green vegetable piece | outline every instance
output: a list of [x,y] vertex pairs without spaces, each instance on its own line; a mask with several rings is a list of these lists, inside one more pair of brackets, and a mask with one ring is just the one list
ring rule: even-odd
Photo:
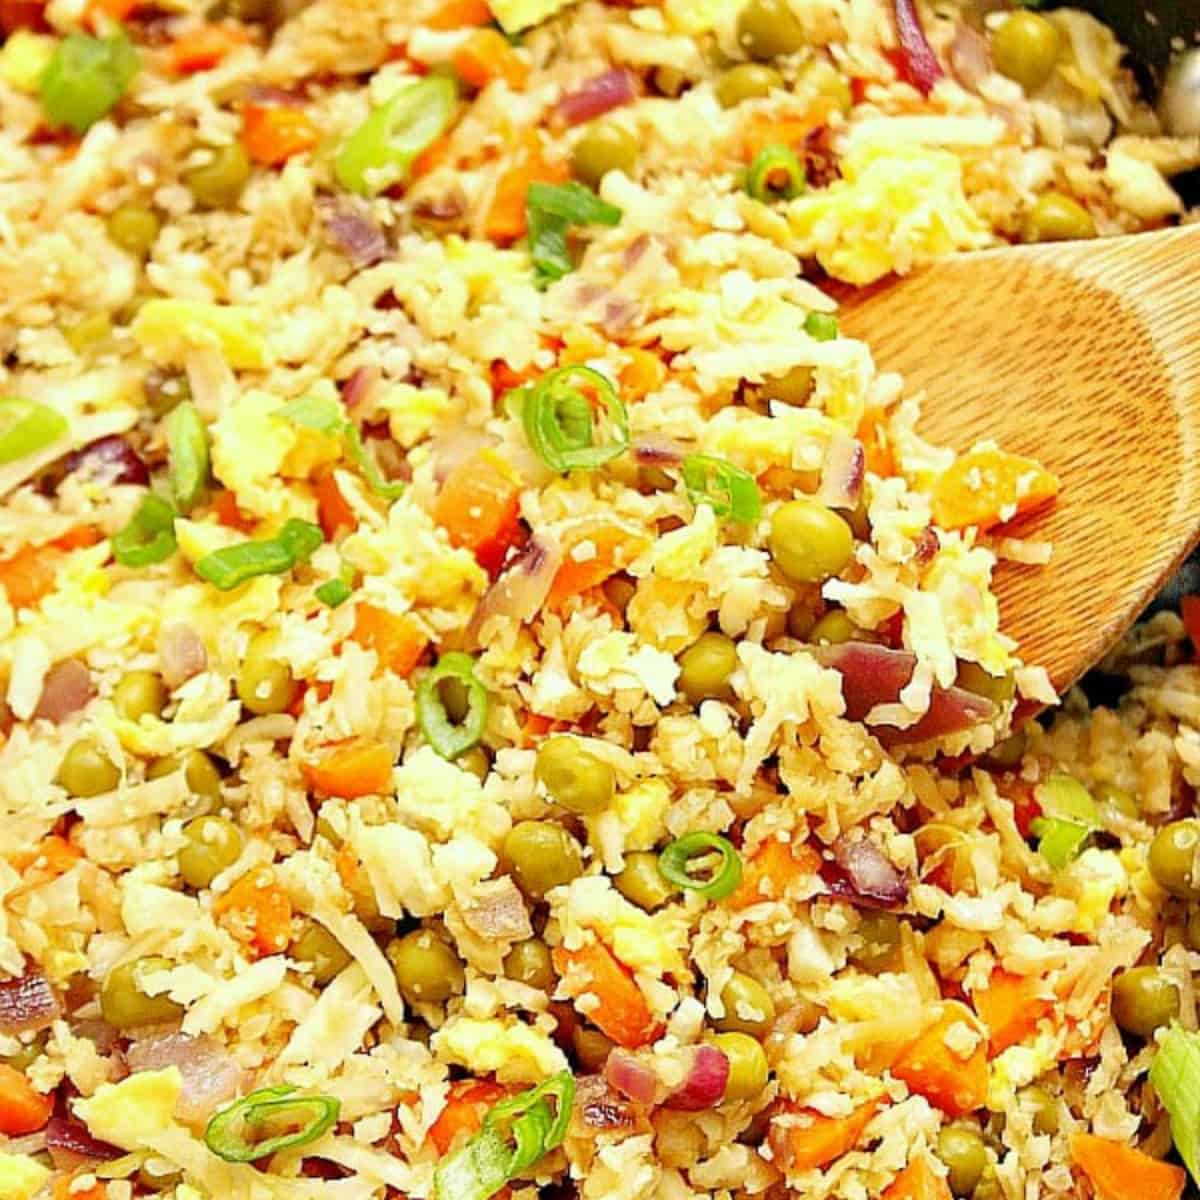
[[715,83],[714,90],[721,107],[727,109],[735,107],[747,100],[767,97],[772,90],[783,88],[784,84],[782,77],[772,68],[756,63],[741,63],[724,72]]
[[[741,857],[735,847],[725,837],[707,832],[693,832],[671,842],[659,856],[659,869],[664,878],[682,888],[693,891],[710,900],[719,900],[731,894],[742,881]],[[696,875],[689,869],[695,860],[708,859],[713,852],[721,857],[715,867],[705,867],[706,874]]]
[[[435,667],[425,675],[416,689],[416,707],[418,722],[426,739],[438,755],[448,760],[457,759],[479,743],[485,729],[489,706],[488,691],[474,674],[475,660],[463,652],[450,652],[441,657]],[[453,722],[438,689],[443,680],[457,680],[465,687],[468,701],[466,714],[460,722]]]
[[378,466],[367,452],[358,427],[348,422],[344,434],[348,453],[373,492],[387,500],[395,500],[403,494],[406,486],[403,481],[387,482]]
[[458,91],[454,82],[445,76],[431,75],[403,90],[371,113],[344,142],[335,159],[334,172],[342,187],[365,196],[373,196],[396,184],[406,182],[412,164],[449,126],[458,103]]
[[67,126],[80,135],[110,112],[120,100],[140,67],[139,55],[122,28],[104,39],[80,33],[71,34],[60,42],[41,77],[39,87],[40,99],[49,124],[55,128]]
[[572,174],[587,187],[598,188],[603,177],[611,170],[618,170],[628,175],[632,175],[638,159],[639,145],[637,137],[622,126],[610,121],[594,121],[588,126],[574,147],[571,159]]
[[836,339],[839,335],[839,328],[836,318],[830,314],[821,312],[810,312],[805,319],[804,329],[807,334],[818,341],[827,341]]
[[683,459],[681,474],[689,497],[694,505],[709,504],[716,515],[744,522],[757,520],[761,513],[761,494],[753,476],[725,460],[707,455],[692,454]]
[[[563,472],[576,469],[596,469],[622,454],[629,446],[628,414],[613,386],[605,376],[591,368],[573,364],[550,371],[535,383],[519,390],[521,418],[527,440],[531,447],[552,470]],[[596,411],[582,386],[595,394],[605,420],[599,434],[596,428]]]
[[807,183],[805,168],[792,150],[782,145],[769,145],[756,155],[747,172],[745,185],[747,193],[754,199],[764,203],[780,200],[790,200],[806,191]]
[[762,61],[797,52],[807,44],[803,28],[786,0],[748,0],[739,13],[736,27],[738,42],[751,58]]
[[239,139],[224,145],[208,147],[208,160],[187,170],[181,175],[181,182],[187,187],[198,206],[208,210],[228,209],[235,206],[252,174],[253,167],[246,148]]
[[734,697],[730,678],[739,666],[736,643],[725,635],[715,631],[708,631],[682,652],[678,659],[680,670],[678,684],[679,690],[691,704],[698,707],[703,701],[709,699],[727,701]]
[[178,511],[187,514],[201,498],[208,479],[209,469],[209,442],[205,424],[194,403],[184,402],[173,409],[166,419],[166,434],[168,457],[168,479]]
[[578,739],[565,734],[545,739],[538,748],[534,773],[555,802],[570,811],[583,815],[594,815],[610,807],[615,793],[615,775],[610,765],[584,748]]
[[1131,968],[1120,972],[1113,979],[1111,998],[1111,1010],[1114,1021],[1123,1032],[1142,1038],[1150,1038],[1158,1029],[1168,1025],[1180,1015],[1180,992],[1177,983],[1166,973],[1153,966]]
[[620,221],[623,210],[602,200],[588,188],[577,182],[555,185],[537,182],[529,185],[526,197],[526,209],[529,247],[539,281],[546,283],[559,279],[574,270],[574,263],[568,251],[567,236],[571,226],[592,225],[616,226]]
[[1171,1026],[1162,1037],[1149,1073],[1150,1081],[1170,1117],[1170,1127],[1175,1147],[1194,1180],[1200,1184],[1200,1033],[1186,1031],[1176,1023]]
[[140,567],[163,562],[174,553],[177,545],[174,530],[175,511],[171,504],[153,493],[148,493],[142,500],[129,523],[111,538],[113,554],[117,562],[127,567]]
[[17,397],[0,399],[0,464],[6,464],[28,456],[50,445],[67,432],[69,423],[59,411],[49,406]]
[[195,565],[196,574],[222,591],[228,591],[259,575],[284,573],[307,559],[324,540],[320,528],[314,524],[293,518],[286,522],[275,538],[248,541],[214,551],[200,559]]
[[153,210],[141,205],[123,205],[112,212],[107,220],[106,227],[109,238],[120,248],[137,257],[146,257],[157,238],[161,227],[160,219]]
[[327,607],[336,608],[349,599],[353,592],[352,586],[343,578],[333,578],[315,588],[315,593],[318,599]]
[[[295,1095],[295,1086],[278,1086],[256,1090],[214,1115],[205,1129],[204,1140],[210,1150],[225,1161],[239,1163],[253,1162],[282,1150],[308,1144],[321,1136],[336,1124],[340,1113],[340,1100],[322,1095]],[[257,1137],[276,1128],[285,1130],[272,1136]]]
[[1039,839],[1039,851],[1055,869],[1062,869],[1081,852],[1092,833],[1102,828],[1101,814],[1090,794],[1076,779],[1064,774],[1054,774],[1035,788],[1035,797],[1043,815],[1032,822],[1031,829]]
[[1053,72],[1062,48],[1062,41],[1057,27],[1048,18],[1029,12],[1012,12],[991,33],[991,52],[997,71],[1020,84],[1027,93],[1034,92],[1047,82]]

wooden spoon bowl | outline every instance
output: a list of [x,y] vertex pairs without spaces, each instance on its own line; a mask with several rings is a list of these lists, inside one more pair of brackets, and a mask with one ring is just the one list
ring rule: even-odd
[[880,369],[902,372],[908,393],[925,391],[920,431],[932,441],[963,451],[982,439],[995,439],[1003,448],[1036,458],[1059,477],[1063,488],[1054,507],[1011,523],[1011,533],[1053,542],[1053,557],[1046,567],[1001,563],[994,577],[1004,631],[1017,639],[1025,662],[1044,665],[1060,692],[1094,664],[1130,625],[1200,538],[1200,225],[1129,237],[1000,249],[952,258],[904,279],[850,296],[842,312],[842,328],[869,343]]

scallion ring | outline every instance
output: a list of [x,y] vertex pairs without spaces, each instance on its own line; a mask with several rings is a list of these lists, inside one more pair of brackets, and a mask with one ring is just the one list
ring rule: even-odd
[[209,467],[209,448],[207,430],[195,404],[185,401],[173,409],[166,419],[166,436],[168,456],[168,478],[175,502],[180,512],[187,513],[199,500],[207,483]]
[[807,181],[804,167],[793,151],[784,145],[770,145],[759,152],[750,165],[746,177],[746,190],[751,197],[765,203],[780,200],[790,200],[806,191]]
[[24,458],[49,446],[65,434],[69,428],[66,418],[55,408],[19,397],[0,398],[0,464],[6,464]]
[[[627,411],[611,382],[599,371],[574,363],[551,371],[523,390],[522,422],[529,445],[551,469],[560,472],[595,469],[624,453],[630,443]],[[597,429],[597,415],[604,418]],[[589,391],[595,394],[595,402],[587,395]]]
[[725,460],[710,456],[694,454],[684,458],[681,473],[689,497],[694,505],[709,504],[717,516],[727,516],[738,521],[754,521],[761,515],[761,495],[754,477]]
[[213,1116],[205,1129],[204,1140],[210,1150],[226,1162],[250,1163],[282,1150],[301,1146],[316,1140],[336,1124],[340,1111],[340,1101],[334,1097],[322,1095],[296,1095],[293,1086],[277,1086],[254,1091]]
[[[474,674],[475,662],[467,653],[451,652],[441,657],[435,667],[424,676],[416,690],[416,713],[422,733],[438,755],[447,760],[455,760],[476,746],[482,738],[488,714],[489,700],[487,690]],[[462,721],[457,723],[450,718],[438,686],[447,679],[457,680],[464,688],[467,699],[467,709]]]
[[[740,884],[742,877],[742,866],[739,853],[727,838],[707,832],[695,832],[683,836],[668,845],[659,856],[659,870],[664,879],[682,888],[694,891],[708,899],[719,900],[731,894]],[[720,854],[720,863],[704,876],[694,874],[688,869],[694,860],[707,857],[712,854]]]
[[111,543],[114,559],[125,567],[143,567],[164,561],[175,552],[177,544],[174,530],[175,510],[167,501],[149,492],[143,499],[128,524],[111,537]]
[[291,517],[279,530],[276,539],[292,557],[293,565],[306,562],[323,543],[324,536],[320,527],[312,523]]
[[230,590],[260,575],[281,574],[307,560],[324,539],[319,526],[296,519],[289,519],[274,538],[248,541],[219,549],[201,558],[195,565],[196,574],[222,591]]

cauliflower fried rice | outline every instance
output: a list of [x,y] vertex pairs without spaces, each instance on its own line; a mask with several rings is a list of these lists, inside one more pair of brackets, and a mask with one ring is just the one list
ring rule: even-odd
[[1076,691],[1059,707],[1048,677],[1004,632],[990,583],[999,559],[1045,562],[1035,520],[1059,486],[1040,465],[987,443],[956,454],[918,436],[919,400],[838,327],[836,296],[954,253],[1012,241],[1107,236],[1189,219],[1170,178],[1200,163],[1200,142],[1167,136],[1136,91],[1112,34],[1087,14],[901,0],[489,0],[0,1],[0,1200],[317,1200],[681,1200],[736,1197],[1177,1200],[1200,1153],[1200,1059],[1193,977],[1200,945],[1200,679],[1182,618],[1167,613],[1139,628],[1106,665],[1123,698],[1094,708]]

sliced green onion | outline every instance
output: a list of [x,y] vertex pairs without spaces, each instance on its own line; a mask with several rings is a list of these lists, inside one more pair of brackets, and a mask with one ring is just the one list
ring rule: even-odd
[[1031,832],[1038,838],[1038,851],[1054,869],[1060,870],[1064,868],[1079,855],[1093,832],[1087,827],[1057,819],[1041,817],[1034,819],[1030,825]]
[[[474,674],[475,661],[468,654],[451,651],[441,657],[435,667],[426,674],[416,690],[416,713],[423,735],[438,755],[448,760],[456,759],[476,746],[482,738],[488,713],[489,701],[487,690]],[[467,712],[461,723],[452,722],[441,697],[438,685],[445,679],[454,679],[463,685],[467,698]]]
[[417,83],[405,88],[386,103],[374,109],[344,142],[335,159],[334,174],[345,189],[372,197],[397,183],[406,181],[412,164],[449,126],[457,106],[458,92],[454,80],[441,75],[429,75]]
[[336,608],[349,599],[353,592],[352,585],[342,578],[333,578],[318,586],[315,590],[315,594],[320,601],[329,608]]
[[567,235],[571,226],[590,225],[616,226],[623,215],[621,209],[602,200],[592,191],[576,181],[558,185],[536,182],[529,185],[526,196],[526,215],[530,252],[539,279],[546,282],[558,279],[575,269],[568,250]]
[[122,29],[103,39],[74,32],[60,41],[40,78],[39,89],[42,106],[51,127],[68,126],[80,135],[112,110],[121,99],[140,66],[138,53]]
[[28,456],[49,446],[68,431],[68,421],[58,410],[43,404],[17,397],[0,398],[0,464],[6,464]]
[[406,486],[403,481],[390,482],[386,480],[377,464],[367,452],[359,429],[353,423],[347,423],[344,433],[348,453],[372,491],[384,499],[395,500],[404,493]]
[[117,562],[127,567],[141,567],[162,562],[174,553],[177,545],[174,530],[175,511],[171,504],[153,493],[148,493],[143,499],[128,524],[111,537],[112,552]]
[[[434,1183],[434,1200],[487,1200],[561,1144],[570,1118],[575,1090],[574,1078],[567,1072],[561,1072],[537,1087],[496,1105],[486,1114],[480,1131],[456,1153],[443,1160],[436,1169]],[[551,1111],[548,1099],[555,1100],[555,1112]]]
[[1049,777],[1035,788],[1034,795],[1042,815],[1031,822],[1031,830],[1039,839],[1038,850],[1056,871],[1065,867],[1078,856],[1093,833],[1102,828],[1101,812],[1086,788],[1071,776],[1059,773]]
[[830,314],[819,312],[810,312],[805,319],[804,330],[808,335],[818,341],[828,341],[836,339],[839,335],[839,328],[836,318]]
[[[599,372],[581,365],[569,365],[549,372],[525,391],[522,412],[523,427],[530,446],[552,470],[563,472],[575,469],[595,469],[623,453],[629,445],[628,413],[609,380]],[[597,441],[596,408],[581,387],[594,391],[603,410],[606,440]]]
[[683,461],[681,471],[686,490],[693,504],[708,503],[717,516],[728,516],[738,521],[754,521],[761,515],[761,495],[754,477],[725,460],[705,455],[688,455]]
[[759,152],[750,165],[746,177],[746,190],[751,197],[765,203],[780,200],[791,200],[805,191],[807,184],[805,169],[793,151],[784,145],[769,145]]
[[177,406],[166,418],[166,434],[168,457],[168,479],[175,502],[180,512],[187,513],[199,500],[207,483],[209,468],[209,445],[206,427],[195,405],[189,401]]
[[[659,855],[659,871],[664,878],[682,888],[694,891],[709,899],[719,900],[735,891],[742,879],[742,866],[740,856],[733,844],[722,836],[705,832],[696,832],[686,835],[669,844]],[[688,868],[694,860],[714,854],[720,855],[720,862],[703,878],[691,873]]]
[[1157,1052],[1150,1068],[1149,1078],[1162,1104],[1169,1114],[1171,1134],[1175,1147],[1195,1182],[1200,1183],[1200,1033],[1187,1031],[1174,1022],[1161,1038]]
[[293,518],[285,522],[276,536],[276,540],[292,555],[293,565],[297,565],[308,560],[324,540],[323,532],[317,524]]
[[222,591],[230,590],[257,576],[269,574],[282,574],[308,559],[324,539],[320,528],[314,524],[296,519],[289,519],[274,538],[247,541],[219,549],[201,558],[195,565],[196,574]]
[[[277,1086],[254,1091],[213,1116],[205,1129],[204,1140],[210,1151],[227,1162],[250,1163],[282,1150],[301,1146],[316,1140],[336,1124],[340,1113],[340,1101],[334,1097],[322,1095],[296,1095],[294,1086]],[[281,1131],[270,1136],[256,1136],[276,1129]]]

